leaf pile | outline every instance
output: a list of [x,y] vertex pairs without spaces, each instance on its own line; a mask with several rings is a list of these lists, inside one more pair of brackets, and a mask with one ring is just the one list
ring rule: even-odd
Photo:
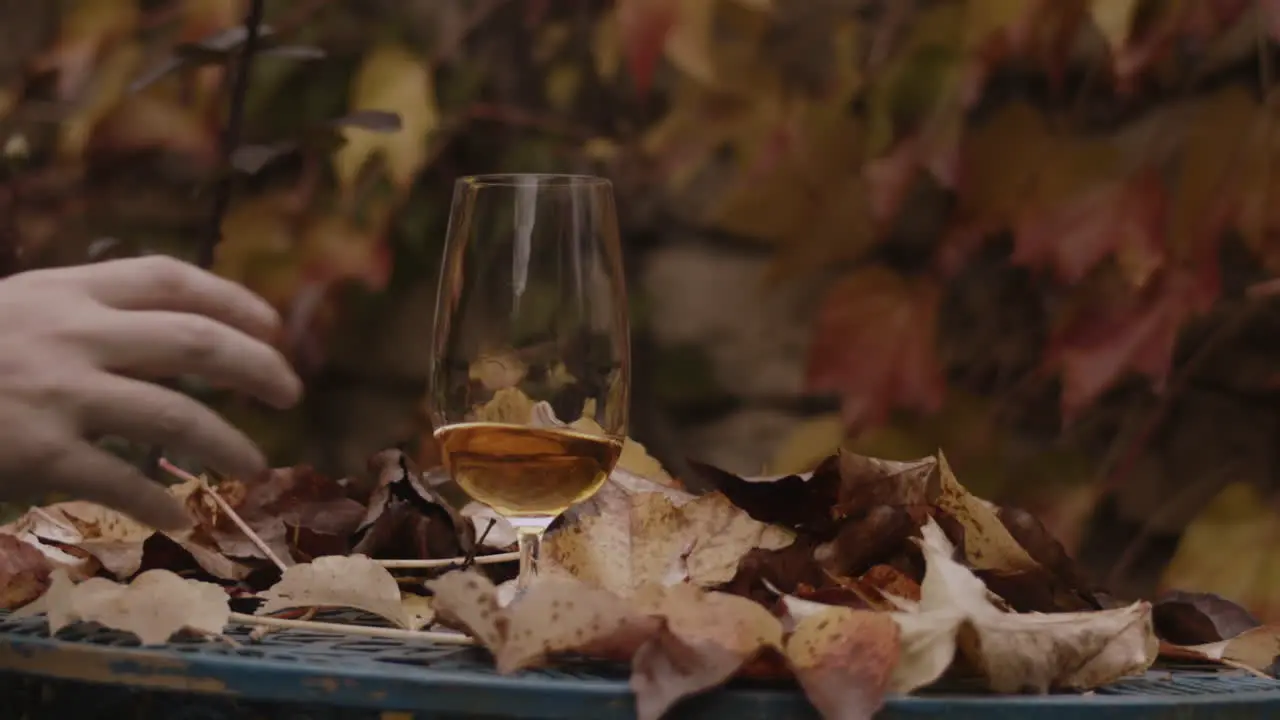
[[[692,495],[637,448],[596,496],[568,512],[546,537],[542,575],[525,593],[514,596],[510,564],[483,562],[492,529],[476,535],[477,508],[461,513],[443,499],[454,494],[446,476],[420,472],[396,450],[374,456],[368,477],[333,482],[305,468],[280,469],[246,481],[226,480],[213,491],[197,479],[172,488],[199,520],[192,532],[162,535],[96,506],[69,502],[32,510],[0,534],[8,546],[1,596],[22,614],[46,613],[51,632],[83,620],[130,632],[149,645],[181,636],[219,636],[228,625],[263,625],[255,634],[288,622],[323,631],[460,642],[468,635],[489,650],[502,673],[544,666],[570,654],[630,665],[639,718],[658,719],[683,699],[716,688],[735,677],[795,681],[824,718],[871,718],[890,696],[942,683],[976,683],[996,693],[1089,690],[1147,670],[1160,658],[1269,671],[1280,648],[1280,629],[1264,627],[1239,607],[1215,596],[1171,592],[1153,602],[1118,603],[1083,579],[1071,559],[1033,517],[973,497],[953,475],[943,454],[909,462],[884,461],[842,451],[806,474],[746,479],[704,464],[694,466],[717,490]],[[357,625],[312,621],[317,609],[352,609],[377,619]],[[279,552],[282,571],[227,516],[226,507]],[[253,616],[232,611],[232,600],[257,606]],[[370,547],[388,562],[360,552]]]

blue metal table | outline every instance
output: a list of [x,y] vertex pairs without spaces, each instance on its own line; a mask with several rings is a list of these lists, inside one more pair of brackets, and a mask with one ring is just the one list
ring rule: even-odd
[[[225,718],[407,719],[560,718],[607,720],[634,718],[626,667],[567,661],[549,669],[507,677],[497,675],[483,650],[369,638],[352,638],[302,631],[276,631],[255,642],[243,630],[230,633],[236,644],[205,641],[175,642],[160,648],[140,648],[131,635],[83,625],[64,630],[55,640],[48,636],[43,618],[15,619],[0,612],[0,718],[164,718],[168,720],[221,720]],[[1235,671],[1164,669],[1084,695],[994,697],[980,694],[931,694],[890,699],[882,719],[1008,720],[1034,717],[1040,720],[1253,720],[1280,716],[1280,682]],[[797,720],[817,717],[800,693],[789,686],[742,682],[681,704],[668,717]]]

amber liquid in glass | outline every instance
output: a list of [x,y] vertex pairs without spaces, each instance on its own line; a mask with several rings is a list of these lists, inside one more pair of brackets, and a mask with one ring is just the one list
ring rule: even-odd
[[441,428],[434,433],[440,445],[443,461],[457,484],[474,499],[509,517],[555,517],[572,505],[590,498],[600,489],[620,456],[623,443],[618,439],[585,434],[565,429],[547,429],[492,423],[464,423]]

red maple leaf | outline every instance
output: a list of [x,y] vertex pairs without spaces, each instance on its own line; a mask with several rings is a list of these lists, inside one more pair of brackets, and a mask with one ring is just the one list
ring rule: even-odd
[[679,10],[679,0],[617,0],[617,19],[624,55],[637,89],[642,94],[647,93],[651,86],[654,72],[668,37],[678,18]]
[[1016,219],[1014,228],[1015,246],[1011,261],[1031,267],[1052,267],[1063,282],[1075,284],[1105,258],[1114,254],[1134,286],[1142,286],[1164,262],[1163,226],[1166,213],[1166,194],[1158,177],[1152,173],[1143,173],[1135,177],[1093,187],[1069,201],[1044,210],[1027,210]]
[[835,393],[841,398],[843,419],[852,428],[866,428],[884,420],[892,408],[910,408],[932,412],[941,406],[946,385],[937,355],[935,339],[938,306],[941,294],[939,287],[929,279],[912,281],[882,267],[866,267],[843,278],[828,292],[816,322],[814,339],[810,350],[806,384],[809,391]]
[[1168,377],[1179,332],[1187,321],[1206,312],[1211,308],[1219,293],[1219,271],[1211,257],[1204,257],[1200,262],[1164,274],[1143,291],[1134,294],[1115,304],[1082,312],[1061,328],[1052,339],[1046,357],[1047,364],[1061,369],[1063,386],[1061,401],[1063,417],[1069,421],[1127,373],[1132,372],[1150,377],[1157,391],[1162,390]]

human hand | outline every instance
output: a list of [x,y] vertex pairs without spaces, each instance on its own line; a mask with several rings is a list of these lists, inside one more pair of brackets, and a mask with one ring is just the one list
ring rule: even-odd
[[191,523],[179,503],[160,485],[146,478],[137,468],[90,443],[86,438],[110,434],[195,455],[219,471],[250,475],[266,466],[263,456],[248,438],[198,401],[145,380],[193,374],[216,386],[244,392],[282,409],[299,400],[302,384],[283,356],[268,343],[281,326],[279,316],[269,304],[241,286],[172,258],[152,256],[73,267],[28,271],[0,280],[0,445],[0,498],[28,497],[49,492],[60,492],[116,508],[158,529],[178,529]]

